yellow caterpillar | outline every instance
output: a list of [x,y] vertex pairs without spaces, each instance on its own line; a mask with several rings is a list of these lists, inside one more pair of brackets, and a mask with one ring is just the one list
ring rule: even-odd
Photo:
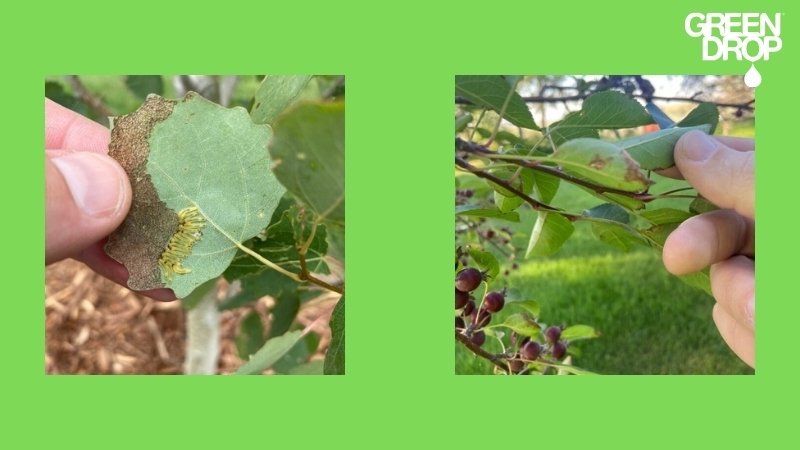
[[201,240],[202,234],[201,228],[205,227],[205,221],[198,211],[196,207],[191,207],[181,210],[178,214],[179,224],[177,232],[172,236],[165,250],[158,261],[160,267],[167,281],[171,282],[173,278],[173,274],[189,274],[191,270],[181,265],[182,260],[190,254],[192,246],[198,241]]

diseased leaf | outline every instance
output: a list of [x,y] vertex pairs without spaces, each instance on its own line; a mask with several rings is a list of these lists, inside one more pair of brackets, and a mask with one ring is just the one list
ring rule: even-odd
[[643,191],[653,183],[640,169],[639,164],[625,152],[612,143],[595,139],[587,139],[583,138],[569,141],[560,146],[547,160],[562,167],[564,171],[601,185],[617,189],[634,192]]
[[674,158],[674,148],[679,138],[684,134],[690,131],[699,130],[708,133],[712,125],[700,125],[696,126],[683,128],[672,128],[658,131],[618,141],[616,145],[629,153],[632,158],[638,162],[642,169],[647,170],[657,170],[669,168],[675,165]]
[[330,344],[325,357],[324,368],[324,374],[329,375],[345,375],[345,297],[343,295],[336,304],[331,316],[330,325],[332,336]]
[[551,212],[539,211],[537,220],[532,231],[525,257],[528,258],[536,256],[547,256],[552,254],[559,250],[574,231],[574,227],[573,223],[558,213]]
[[[125,265],[130,274],[129,287],[138,291],[168,286],[181,299],[205,281],[218,277],[229,264],[237,249],[236,244],[250,239],[265,227],[285,190],[270,171],[271,162],[265,146],[272,134],[268,126],[254,125],[243,108],[225,109],[190,92],[180,101],[170,101],[151,95],[138,111],[114,120],[109,154],[120,162],[127,172],[133,188],[133,203],[129,214],[121,227],[112,234],[106,247],[108,254]],[[174,274],[171,281],[166,277],[158,263],[174,235],[178,234],[179,213],[187,208],[196,208],[197,217],[203,222],[202,235],[190,248],[189,255],[179,261],[180,267],[192,272]]]
[[536,130],[541,130],[535,123],[531,113],[521,96],[515,92],[510,84],[500,76],[488,75],[455,76],[455,93],[475,104],[495,111],[499,114],[510,92],[511,98],[508,103],[503,118],[516,126]]
[[275,120],[294,100],[310,80],[311,76],[302,75],[298,76],[275,75],[271,75],[264,78],[255,95],[254,104],[250,114],[253,122],[257,124],[272,124]]

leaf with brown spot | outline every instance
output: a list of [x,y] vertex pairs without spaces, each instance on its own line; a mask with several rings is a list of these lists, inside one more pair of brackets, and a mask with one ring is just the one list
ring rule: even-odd
[[614,144],[597,139],[581,138],[569,141],[559,147],[547,160],[563,168],[564,171],[580,178],[608,187],[633,192],[643,191],[653,183],[641,170],[638,163],[625,152]]

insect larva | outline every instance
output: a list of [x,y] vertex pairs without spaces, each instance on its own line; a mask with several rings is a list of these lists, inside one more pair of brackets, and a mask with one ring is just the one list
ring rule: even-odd
[[181,266],[181,262],[191,253],[191,248],[197,241],[201,240],[202,234],[201,228],[205,227],[205,220],[198,212],[197,207],[190,207],[182,210],[178,213],[179,226],[177,231],[171,238],[166,248],[159,259],[158,263],[167,281],[171,282],[173,278],[173,274],[187,274],[191,272],[191,269]]

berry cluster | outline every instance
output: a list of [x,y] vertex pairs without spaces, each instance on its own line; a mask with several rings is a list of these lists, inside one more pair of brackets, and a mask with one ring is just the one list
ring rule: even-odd
[[[481,347],[485,341],[485,332],[480,330],[491,322],[491,314],[501,311],[505,303],[505,293],[500,291],[488,292],[483,298],[480,308],[476,305],[475,297],[470,294],[477,289],[484,280],[485,274],[474,268],[465,268],[458,272],[455,282],[455,310],[461,309],[461,317],[456,317],[456,328],[462,330],[476,346]],[[469,326],[467,326],[463,317],[469,317]]]

